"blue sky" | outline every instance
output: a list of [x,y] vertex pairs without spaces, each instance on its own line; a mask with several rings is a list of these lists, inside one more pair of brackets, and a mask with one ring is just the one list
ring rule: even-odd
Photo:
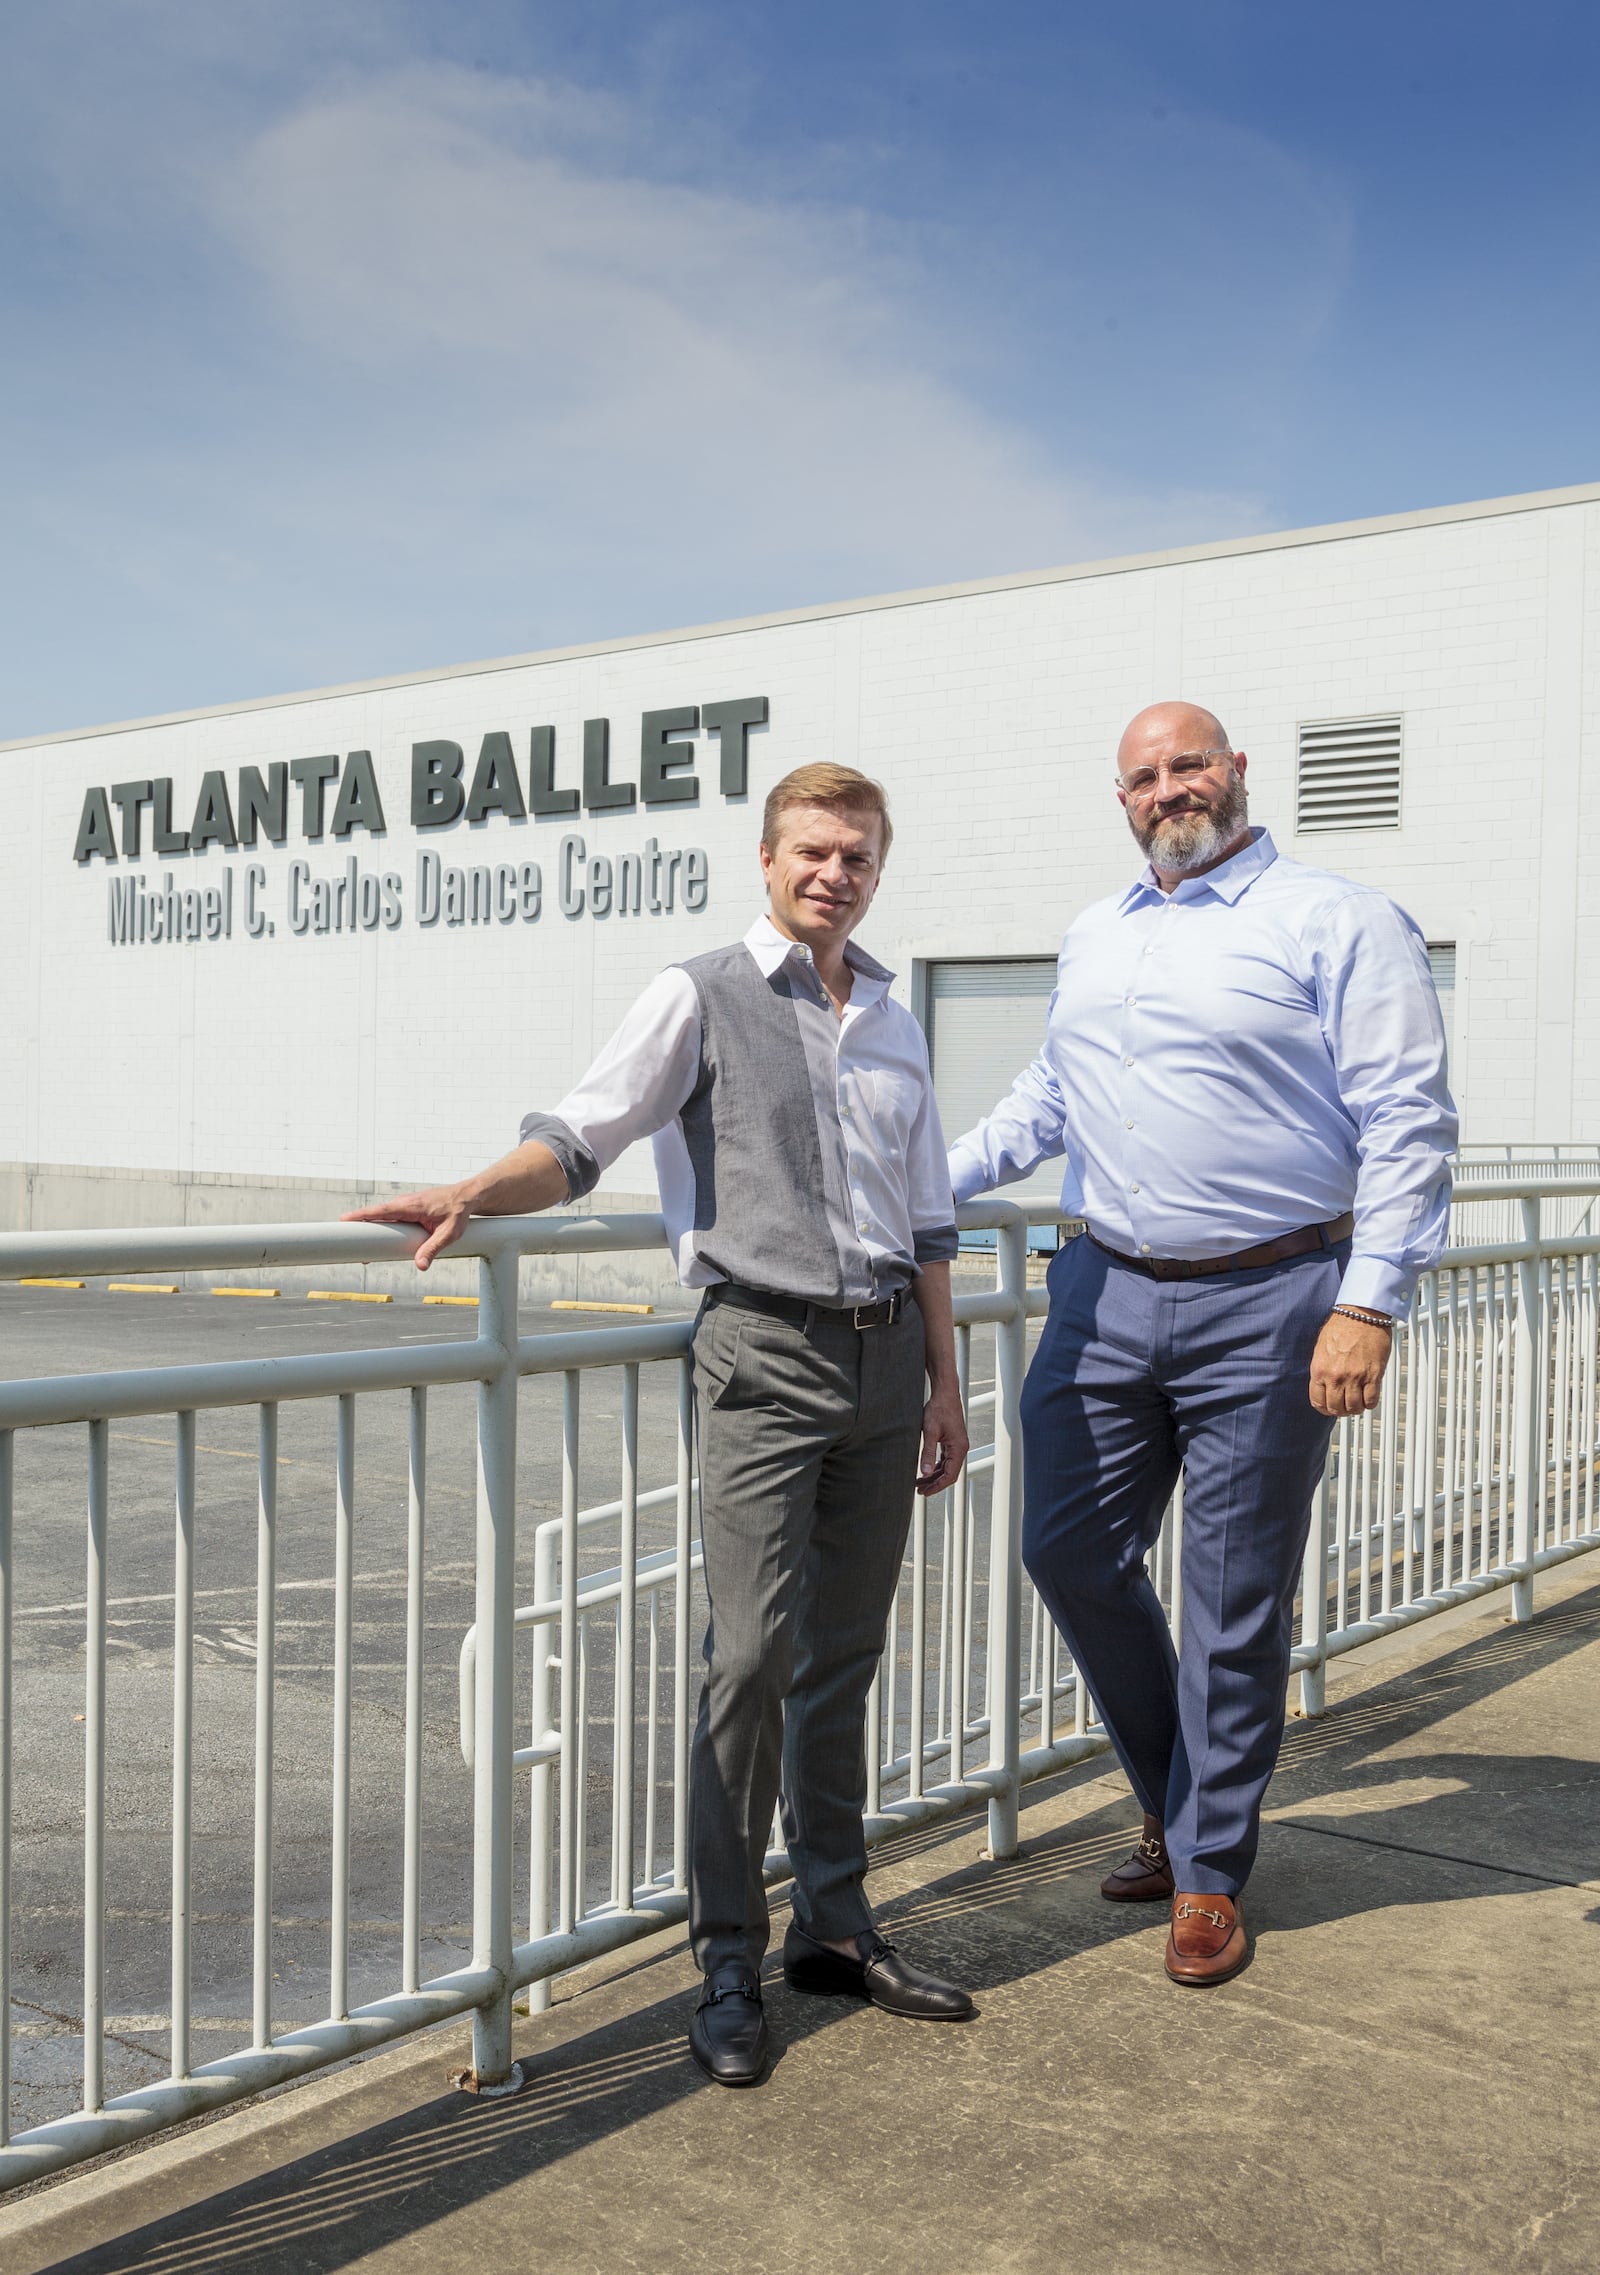
[[937,581],[1600,478],[1600,138],[1593,124],[1600,10],[1562,0],[1324,8],[1230,0],[1118,7],[902,0],[677,6],[620,0],[19,0],[0,24],[0,609],[0,738]]

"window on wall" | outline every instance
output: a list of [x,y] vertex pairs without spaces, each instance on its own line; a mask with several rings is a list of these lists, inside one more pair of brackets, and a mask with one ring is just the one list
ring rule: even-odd
[[[952,1142],[986,1116],[1007,1093],[1018,1074],[1038,1052],[1044,1037],[1048,1001],[1055,984],[1056,958],[937,960],[928,967],[926,1001],[928,1042],[936,1096],[946,1139]],[[1024,1187],[1006,1190],[1055,1195],[1060,1191],[1060,1163],[1045,1165]]]
[[1402,716],[1392,714],[1353,719],[1302,723],[1298,730],[1296,802],[1297,835],[1400,827]]
[[1430,968],[1441,1007],[1447,1047],[1447,1074],[1455,1055],[1456,950],[1455,942],[1429,942],[1427,949]]

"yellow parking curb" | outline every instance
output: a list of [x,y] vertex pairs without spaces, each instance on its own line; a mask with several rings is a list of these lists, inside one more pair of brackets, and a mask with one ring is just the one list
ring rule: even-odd
[[476,1296],[435,1294],[424,1296],[421,1300],[425,1306],[463,1306],[478,1307],[480,1299]]
[[174,1295],[180,1292],[177,1284],[148,1283],[142,1282],[108,1282],[107,1292],[138,1293],[147,1293],[165,1295]]
[[649,1315],[653,1314],[653,1305],[630,1303],[556,1299],[548,1307],[553,1310]]
[[392,1294],[372,1292],[307,1290],[307,1300],[388,1304],[394,1300]]
[[16,1284],[23,1287],[68,1289],[83,1291],[86,1287],[86,1282],[81,1279],[75,1279],[51,1277],[30,1277],[20,1279]]
[[281,1293],[280,1289],[267,1287],[228,1286],[212,1287],[210,1292],[213,1296],[247,1298],[277,1298]]

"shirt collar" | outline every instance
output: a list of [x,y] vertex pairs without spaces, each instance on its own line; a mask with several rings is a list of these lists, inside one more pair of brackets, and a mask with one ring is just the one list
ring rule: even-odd
[[[780,932],[764,912],[751,926],[743,940],[766,977],[771,977],[789,958],[815,969],[809,952]],[[852,940],[846,943],[844,954],[847,965],[863,980],[871,983],[871,992],[882,993],[892,984],[894,974]],[[871,1000],[869,991],[862,991],[857,1001]]]
[[1152,865],[1147,864],[1143,872],[1126,890],[1119,903],[1119,913],[1125,913],[1156,900],[1195,901],[1209,894],[1235,905],[1251,884],[1278,859],[1276,848],[1266,827],[1252,827],[1250,841],[1224,863],[1200,876],[1183,878],[1170,896],[1162,893]]

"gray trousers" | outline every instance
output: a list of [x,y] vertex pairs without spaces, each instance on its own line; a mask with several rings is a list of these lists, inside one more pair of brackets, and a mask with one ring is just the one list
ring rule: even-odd
[[688,1877],[691,1944],[699,1968],[760,1963],[770,1934],[762,1869],[781,1781],[783,1826],[795,1878],[794,1917],[813,1936],[838,1941],[872,1926],[864,1881],[865,1701],[881,1651],[909,1527],[926,1385],[922,1312],[910,1297],[897,1323],[859,1330],[832,1313],[813,1312],[804,1326],[719,1304],[702,1312],[695,1339],[704,1556],[711,1615],[703,1651],[707,1668],[691,1755]]

